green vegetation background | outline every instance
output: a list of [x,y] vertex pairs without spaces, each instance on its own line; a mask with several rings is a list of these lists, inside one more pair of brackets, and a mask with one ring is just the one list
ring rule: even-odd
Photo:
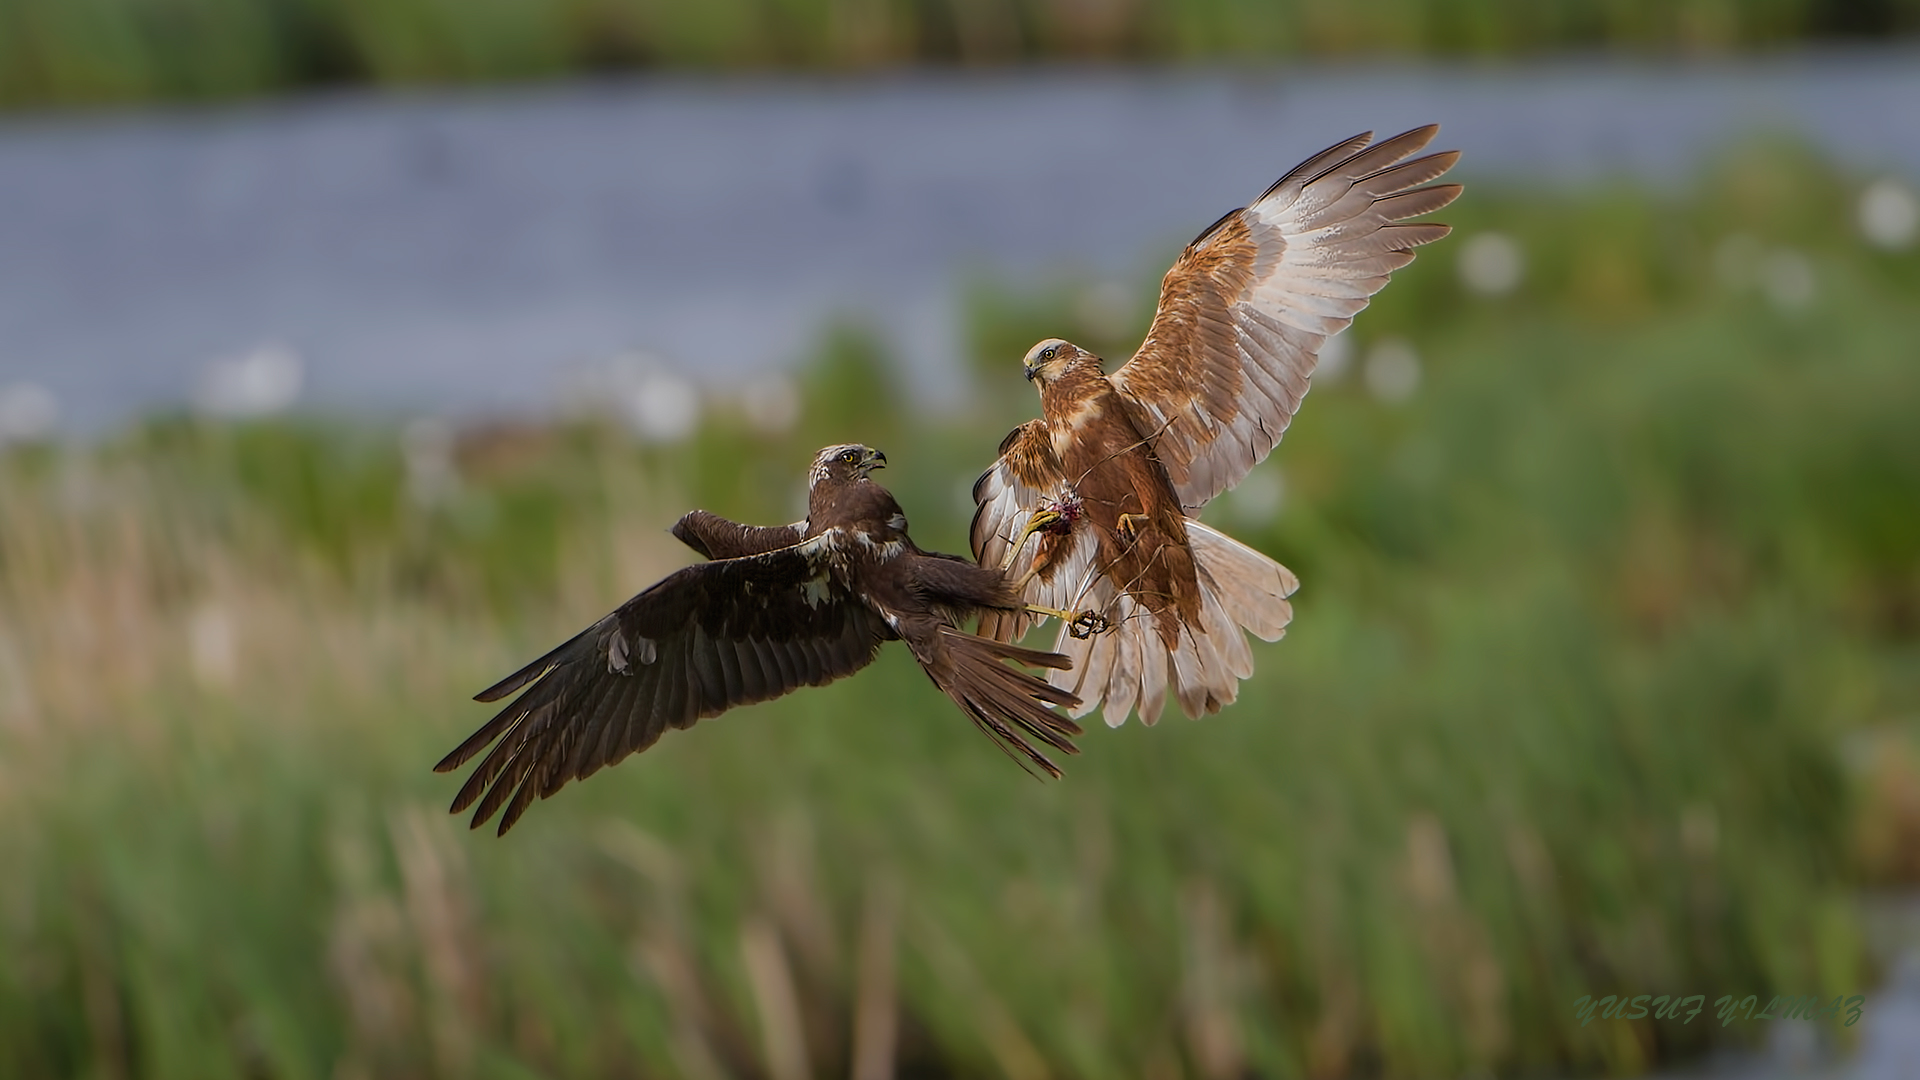
[[[1223,716],[1089,731],[1063,782],[1033,782],[968,726],[895,647],[859,677],[712,720],[537,806],[505,841],[442,813],[459,782],[428,768],[490,713],[467,696],[690,557],[663,530],[693,505],[764,523],[790,520],[811,449],[845,439],[880,445],[922,544],[962,552],[970,483],[1004,431],[1036,407],[1014,366],[1033,339],[1059,333],[1121,355],[1143,327],[1165,251],[1144,261],[1129,326],[1087,325],[1076,282],[1034,292],[983,284],[972,294],[976,403],[962,415],[914,413],[881,353],[854,329],[834,336],[805,375],[798,427],[773,436],[719,410],[684,445],[644,447],[609,425],[474,427],[457,441],[457,483],[430,498],[410,487],[398,425],[324,417],[235,426],[162,418],[88,447],[17,447],[0,458],[0,1075],[232,1077],[831,1075],[897,1058],[902,1075],[1294,1077],[1625,1074],[1763,1034],[1765,1024],[1577,1022],[1580,994],[1851,994],[1872,986],[1853,903],[1861,888],[1917,880],[1911,719],[1919,714],[1920,402],[1920,254],[1868,248],[1851,221],[1858,186],[1787,151],[1755,151],[1716,170],[1689,196],[1602,189],[1550,200],[1478,185],[1446,216],[1461,228],[1403,272],[1353,329],[1358,352],[1396,335],[1418,348],[1425,377],[1407,402],[1376,401],[1354,374],[1318,385],[1266,473],[1285,477],[1277,514],[1227,495],[1208,516],[1292,566],[1304,582],[1288,638],[1255,648],[1258,672]],[[1466,242],[1493,229],[1522,245],[1526,282],[1499,299],[1466,292],[1454,266]],[[1801,257],[1815,285],[1803,307],[1768,299],[1758,267]]]
[[317,84],[462,82],[548,77],[562,72],[694,68],[848,71],[931,63],[979,65],[1043,61],[1172,61],[1400,55],[1510,56],[1581,48],[1706,54],[1816,40],[1883,38],[1920,33],[1920,0],[1391,0],[1369,3],[1329,0],[530,0],[10,0],[0,7],[0,106],[248,95]]

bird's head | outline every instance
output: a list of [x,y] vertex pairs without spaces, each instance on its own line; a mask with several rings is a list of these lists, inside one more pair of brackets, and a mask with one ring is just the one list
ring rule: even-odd
[[1036,383],[1041,390],[1052,380],[1058,378],[1071,361],[1086,354],[1073,344],[1058,338],[1051,338],[1040,342],[1031,348],[1023,360],[1024,373],[1027,380]]
[[886,459],[884,453],[861,444],[843,444],[823,448],[815,457],[810,475],[810,486],[830,478],[842,481],[864,480],[873,470],[885,467]]

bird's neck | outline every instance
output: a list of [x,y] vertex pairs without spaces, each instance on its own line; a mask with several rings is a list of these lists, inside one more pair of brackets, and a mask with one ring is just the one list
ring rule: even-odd
[[1051,424],[1064,424],[1071,426],[1088,413],[1096,413],[1104,407],[1104,400],[1111,392],[1111,386],[1096,359],[1081,359],[1069,364],[1058,377],[1047,382],[1041,392],[1042,411]]
[[809,493],[809,530],[815,534],[836,527],[849,529],[883,539],[905,537],[906,521],[897,502],[886,489],[867,478],[846,482],[816,484]]

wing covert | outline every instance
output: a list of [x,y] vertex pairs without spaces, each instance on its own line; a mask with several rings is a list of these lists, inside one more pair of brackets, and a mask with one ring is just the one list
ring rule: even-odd
[[1240,479],[1271,452],[1300,406],[1325,338],[1344,329],[1396,270],[1413,260],[1413,248],[1448,235],[1448,225],[1407,220],[1443,208],[1461,192],[1456,184],[1429,184],[1457,162],[1458,152],[1442,152],[1406,161],[1430,142],[1439,126],[1430,124],[1371,146],[1372,133],[1356,136],[1317,154],[1281,178],[1249,207],[1229,213],[1194,240],[1164,277],[1155,319],[1141,348],[1109,378],[1128,402],[1142,431],[1160,430],[1154,446],[1189,514]]

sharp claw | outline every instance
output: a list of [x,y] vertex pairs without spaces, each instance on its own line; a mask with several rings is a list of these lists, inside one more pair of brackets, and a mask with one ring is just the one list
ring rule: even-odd
[[1104,633],[1111,629],[1111,623],[1104,615],[1097,611],[1089,609],[1081,613],[1070,622],[1068,627],[1070,635],[1077,639],[1083,639]]
[[1009,570],[1029,537],[1035,532],[1048,528],[1063,520],[1062,515],[1055,510],[1043,508],[1034,512],[1016,539],[1010,546],[1000,568],[1003,573]]

